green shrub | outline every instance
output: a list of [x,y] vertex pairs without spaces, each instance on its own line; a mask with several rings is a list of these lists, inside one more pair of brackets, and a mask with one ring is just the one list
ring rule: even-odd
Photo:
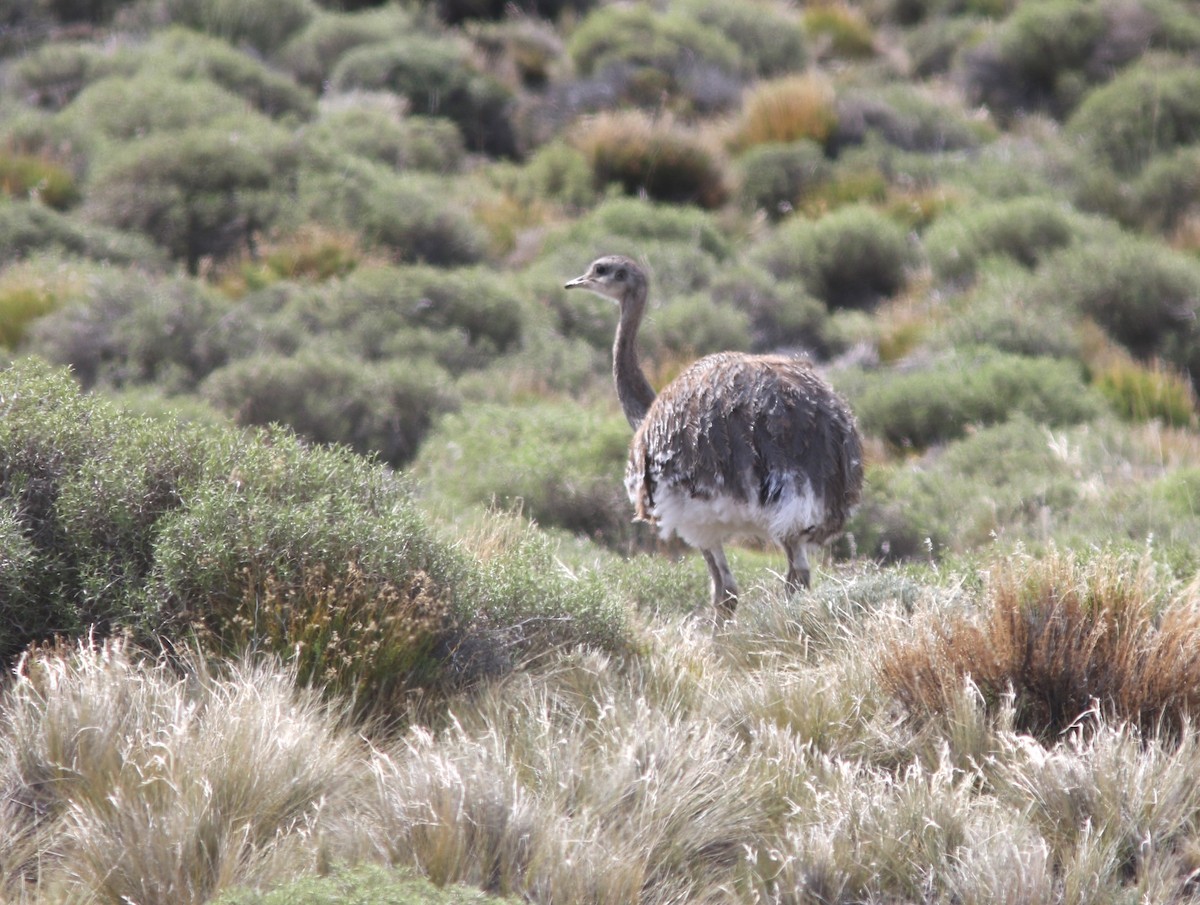
[[962,109],[934,99],[930,94],[915,90],[909,86],[895,85],[869,91],[846,91],[838,97],[836,108],[837,127],[830,139],[830,144],[836,149],[880,139],[888,145],[906,151],[934,153],[969,149],[980,145],[980,130],[968,122]]
[[423,263],[449,267],[479,262],[484,256],[483,234],[447,181],[417,172],[400,172],[359,158],[346,157],[320,161],[319,166],[302,169],[299,182],[299,206],[306,219],[360,235],[367,244],[383,248],[396,262]]
[[1177,427],[1195,426],[1197,418],[1196,394],[1191,382],[1177,371],[1154,361],[1149,367],[1125,360],[1116,360],[1098,369],[1092,382],[1121,418],[1132,421],[1145,421],[1157,419],[1170,426]]
[[135,56],[113,53],[93,44],[56,42],[47,44],[21,57],[13,66],[13,76],[21,92],[30,103],[47,110],[60,110],[72,101],[83,89],[96,80],[112,75],[131,75],[136,67]]
[[58,251],[119,265],[138,265],[156,270],[165,263],[163,254],[143,237],[87,223],[36,203],[16,202],[0,196],[0,264],[8,264],[42,251]]
[[517,150],[511,119],[512,97],[508,89],[491,77],[473,69],[463,48],[450,38],[411,35],[384,43],[361,46],[345,53],[331,75],[331,84],[339,91],[357,89],[394,92],[408,99],[413,113],[423,115],[446,116],[458,126],[470,150],[501,156],[514,156]]
[[205,399],[241,424],[266,426],[275,423],[287,425],[302,437],[321,444],[343,444],[363,455],[373,454],[389,464],[399,467],[413,457],[435,417],[454,406],[454,397],[448,392],[449,375],[428,361],[367,362],[340,352],[308,347],[293,356],[258,355],[235,361],[211,373],[199,390]]
[[413,18],[409,11],[397,5],[391,4],[380,8],[338,13],[323,12],[314,17],[305,28],[294,35],[276,54],[277,61],[303,85],[314,91],[321,91],[342,57],[352,49],[401,37],[413,28]]
[[[713,280],[709,292],[713,305],[732,305],[747,317],[749,330],[749,348],[759,353],[798,346],[823,358],[835,350],[826,331],[829,317],[826,306],[796,281],[778,281],[754,266],[744,264],[722,270]],[[743,348],[730,343],[723,348]]]
[[570,403],[544,402],[520,406],[476,405],[443,419],[428,439],[414,467],[436,497],[456,505],[515,507],[543,526],[583,534],[612,547],[628,548],[634,537],[632,512],[621,481],[631,435],[624,419]]
[[514,190],[518,198],[527,203],[535,203],[539,200],[549,200],[557,202],[573,210],[582,210],[594,202],[597,194],[594,187],[593,171],[585,155],[564,142],[552,141],[538,148],[517,175]]
[[[658,12],[641,4],[627,7],[605,6],[592,11],[569,36],[567,50],[578,71],[587,77],[625,70],[629,73],[623,100],[659,107],[662,93],[687,96],[686,83],[691,74],[709,68],[719,73],[737,73],[742,67],[741,55],[736,45],[718,30],[683,12]],[[736,101],[736,97],[723,99],[726,104]]]
[[446,174],[460,171],[465,158],[465,150],[462,137],[456,125],[449,120],[436,117],[414,116],[399,117],[381,105],[356,105],[328,110],[306,130],[304,141],[329,149],[328,154],[350,153],[395,169],[416,169]]
[[673,298],[656,311],[640,333],[643,345],[650,356],[668,358],[692,358],[720,351],[749,349],[751,341],[750,319],[746,312],[729,304],[713,292]]
[[111,155],[93,174],[86,212],[91,219],[104,225],[140,232],[166,249],[172,257],[186,264],[189,273],[196,274],[203,258],[221,259],[242,252],[252,253],[257,235],[271,226],[286,202],[296,163],[289,134],[266,120],[254,121],[239,119],[155,135],[131,143]]
[[1190,65],[1165,68],[1139,66],[1131,68],[1117,77],[1109,84],[1091,93],[1068,122],[1068,133],[1080,140],[1120,175],[1134,175],[1157,155],[1200,140],[1200,72]]
[[962,51],[979,43],[979,37],[985,27],[979,18],[967,14],[951,18],[933,18],[906,32],[904,39],[904,45],[911,61],[912,73],[917,78],[928,79],[949,72]]
[[229,306],[214,292],[197,281],[183,278],[151,279],[142,273],[118,272],[94,275],[71,296],[60,300],[54,312],[42,318],[31,331],[25,348],[55,363],[69,365],[85,387],[101,386],[118,388],[133,384],[154,383],[171,392],[192,391],[202,378],[227,360],[236,341],[224,319]]
[[808,57],[804,30],[799,20],[783,7],[769,0],[731,4],[713,0],[686,0],[675,8],[716,31],[737,46],[745,65],[752,68],[754,74],[760,77],[769,77],[806,69]]
[[999,29],[994,38],[968,53],[965,58],[965,86],[970,104],[985,104],[999,115],[1006,116],[1025,111],[1046,110],[1057,117],[1069,113],[1080,100],[1088,86],[1107,78],[1107,69],[1092,57],[1107,28],[1104,10],[1100,3],[1077,3],[1072,0],[1049,0],[1041,3],[1021,4]]
[[1046,310],[1029,298],[1030,274],[1006,258],[998,264],[987,264],[979,274],[977,284],[966,298],[963,306],[946,326],[946,336],[953,345],[989,346],[1004,352],[1031,357],[1081,358],[1081,345],[1075,318],[1047,316]]
[[821,147],[813,141],[803,140],[790,143],[767,143],[753,146],[737,160],[739,179],[738,193],[744,205],[755,210],[763,210],[773,219],[780,219],[793,212],[813,189],[829,178],[831,167]]
[[62,210],[71,206],[79,200],[80,194],[73,175],[66,167],[44,156],[0,150],[0,193],[21,200],[37,201],[57,210]]
[[166,0],[166,10],[171,21],[220,38],[234,45],[246,44],[263,54],[271,54],[309,23],[317,13],[317,7],[313,0]]
[[1172,152],[1155,156],[1135,179],[1131,187],[1132,220],[1167,235],[1177,228],[1190,216],[1200,211],[1200,148],[1185,146]]
[[896,447],[926,447],[963,436],[971,426],[992,424],[1005,421],[1017,413],[1048,424],[1070,424],[1098,416],[1103,405],[1085,387],[1078,363],[981,351],[971,355],[956,356],[920,370],[901,371],[891,370],[865,375],[862,385],[849,394],[862,429]]
[[835,3],[824,3],[811,6],[806,9],[803,18],[806,34],[822,56],[833,56],[853,59],[871,57],[875,52],[875,36],[870,24],[860,10],[847,4]]
[[171,132],[232,120],[232,114],[244,108],[244,100],[209,80],[186,81],[180,78],[144,71],[132,76],[113,76],[97,80],[84,89],[59,116],[83,132],[94,145],[99,138],[123,143],[161,132]]
[[833,308],[866,308],[899,291],[905,284],[912,257],[903,228],[866,206],[852,206],[840,209],[814,222],[797,219],[785,223],[756,249],[755,256],[777,279],[793,279],[801,281],[811,293]]
[[924,244],[935,275],[943,281],[969,282],[974,279],[982,261],[989,257],[1000,256],[1011,260],[1024,267],[1033,269],[1051,253],[1081,239],[1086,226],[1081,218],[1063,205],[1040,196],[997,202],[987,205],[965,207],[934,222],[924,235]]
[[250,103],[255,109],[271,117],[290,115],[300,118],[309,118],[315,112],[316,104],[312,93],[249,54],[236,50],[223,40],[176,28],[158,35],[143,50],[141,68],[159,78],[167,74],[187,82],[207,80]]
[[1194,380],[1200,379],[1200,356],[1198,352],[1196,315],[1200,299],[1200,265],[1187,256],[1150,241],[1129,236],[1119,236],[1115,241],[1068,248],[1045,262],[1030,290],[1031,301],[1051,311],[1058,310],[1087,315],[1105,329],[1111,337],[1141,358],[1159,357],[1189,372]]
[[716,154],[691,132],[670,122],[656,121],[637,111],[620,114],[602,115],[589,122],[574,140],[591,164],[595,186],[600,191],[615,182],[626,194],[649,197],[654,200],[680,204],[694,203],[707,208],[717,208],[726,200],[728,193],[723,167]]

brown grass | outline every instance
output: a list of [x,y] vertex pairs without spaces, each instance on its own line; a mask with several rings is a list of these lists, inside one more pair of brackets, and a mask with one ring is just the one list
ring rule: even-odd
[[837,125],[834,90],[827,78],[807,73],[758,83],[746,98],[743,115],[733,140],[733,146],[740,150],[766,143],[787,142],[810,139],[824,145]]
[[890,651],[879,666],[883,684],[913,715],[928,716],[946,712],[956,690],[968,676],[993,709],[1012,694],[1017,729],[1051,741],[1092,714],[1131,723],[1148,732],[1175,732],[1200,710],[1200,596],[1196,585],[1167,602],[1154,592],[1153,567],[1148,558],[1137,562],[1107,554],[1082,563],[1072,555],[1052,554],[1039,562],[1016,557],[991,570],[982,616],[958,615]]

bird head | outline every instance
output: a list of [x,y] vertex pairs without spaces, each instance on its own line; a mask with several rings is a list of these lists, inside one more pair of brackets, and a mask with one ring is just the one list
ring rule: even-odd
[[621,303],[644,300],[646,289],[646,278],[640,266],[630,258],[617,255],[612,255],[599,258],[592,263],[585,274],[566,283],[564,289],[583,288]]

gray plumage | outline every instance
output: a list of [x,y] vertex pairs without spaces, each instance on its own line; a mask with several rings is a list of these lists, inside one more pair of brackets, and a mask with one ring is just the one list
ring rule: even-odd
[[712,577],[714,606],[726,617],[736,608],[738,588],[724,555],[723,544],[730,537],[740,535],[772,540],[788,552],[788,588],[809,587],[808,546],[824,544],[838,536],[860,496],[863,476],[861,442],[851,410],[805,360],[784,356],[724,352],[699,359],[656,395],[646,379],[637,357],[636,336],[645,308],[649,283],[639,264],[624,256],[605,256],[594,261],[587,273],[567,283],[565,288],[584,288],[619,302],[620,314],[613,351],[614,382],[624,413],[635,431],[624,481],[638,518],[656,524],[664,538],[674,533],[701,550]]

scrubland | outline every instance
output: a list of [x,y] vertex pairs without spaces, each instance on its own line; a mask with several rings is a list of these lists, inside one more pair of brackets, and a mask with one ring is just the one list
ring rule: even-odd
[[[1191,0],[864,0],[858,3],[415,0],[15,0],[0,13],[0,903],[165,903],[1055,903],[1089,905],[1200,901],[1200,424],[1200,6]],[[600,252],[635,255],[653,275],[642,357],[656,387],[704,353],[728,349],[806,354],[853,405],[866,441],[867,484],[858,514],[816,568],[812,592],[786,597],[778,552],[745,545],[730,552],[745,589],[736,623],[714,631],[700,559],[634,524],[620,484],[629,432],[609,385],[613,306],[560,291]]]

